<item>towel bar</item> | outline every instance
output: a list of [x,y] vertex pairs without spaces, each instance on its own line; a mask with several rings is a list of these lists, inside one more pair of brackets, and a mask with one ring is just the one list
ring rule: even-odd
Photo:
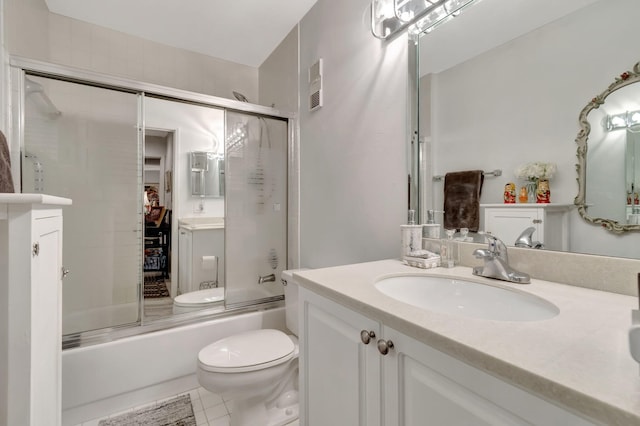
[[[502,175],[502,170],[498,169],[496,169],[490,172],[483,172],[484,177],[488,176],[492,176],[496,177]],[[443,175],[437,175],[433,176],[433,181],[443,181],[445,176]]]

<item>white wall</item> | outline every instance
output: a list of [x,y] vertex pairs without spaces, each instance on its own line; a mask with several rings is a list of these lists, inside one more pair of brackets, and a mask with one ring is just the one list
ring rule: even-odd
[[296,25],[279,45],[262,64],[259,69],[259,98],[258,103],[262,105],[273,107],[279,110],[289,112],[297,112],[298,108],[298,25]]
[[[551,181],[552,203],[572,203],[577,193],[575,162],[579,111],[596,95],[603,91],[620,73],[631,68],[639,58],[626,41],[634,39],[637,20],[640,16],[640,4],[632,0],[610,0],[599,2],[438,74],[432,76],[432,131],[434,174],[466,169],[503,170],[502,178],[486,178],[481,203],[501,202],[505,183],[510,181],[517,182],[514,171],[518,165],[531,161],[555,161],[560,171]],[[573,251],[603,255],[603,247],[609,247],[604,252],[614,256],[639,257],[638,235],[634,233],[621,236],[615,236],[586,223],[573,211],[571,221],[571,247]],[[434,207],[442,207],[442,182],[433,184]]]
[[[404,35],[389,42],[379,41],[370,33],[370,0],[319,0],[300,23],[300,152],[301,266],[317,267],[396,257],[398,252],[400,225],[406,220],[407,200],[406,128],[407,76],[407,41]],[[325,106],[313,112],[308,112],[308,68],[320,58],[324,60],[323,93]]]
[[258,69],[247,66],[164,45],[49,12],[44,0],[4,0],[6,6],[4,24],[8,51],[12,54],[112,75],[232,99],[232,90],[239,91],[255,101],[258,97]]
[[[224,143],[224,110],[147,97],[145,101],[145,125],[150,128],[163,130],[174,134],[174,148],[176,155],[173,167],[175,186],[172,191],[174,204],[173,222],[182,218],[199,217],[224,217],[224,198],[200,198],[191,196],[190,187],[189,153],[193,151],[213,151]],[[201,202],[205,208],[201,211],[199,207]]]

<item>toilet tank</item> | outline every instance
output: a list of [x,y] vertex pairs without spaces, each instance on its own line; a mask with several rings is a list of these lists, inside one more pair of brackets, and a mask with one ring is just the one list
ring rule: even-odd
[[285,303],[285,312],[286,326],[295,336],[299,336],[298,317],[298,283],[293,278],[293,273],[305,270],[307,269],[298,269],[296,270],[286,270],[282,271],[281,276],[282,283],[284,287]]

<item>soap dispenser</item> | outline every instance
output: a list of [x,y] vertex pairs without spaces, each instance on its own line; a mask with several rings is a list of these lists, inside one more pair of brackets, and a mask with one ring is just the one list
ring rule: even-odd
[[423,225],[424,233],[424,237],[429,238],[439,239],[441,232],[441,228],[440,224],[435,223],[435,210],[427,210],[427,222]]
[[408,220],[406,225],[401,225],[401,259],[406,255],[422,249],[422,225],[416,225],[415,220],[415,210],[408,210]]
[[457,229],[445,229],[446,239],[441,240],[441,248],[440,252],[441,260],[441,266],[447,268],[453,268],[458,260],[457,251],[458,246],[456,242],[454,242],[453,237]]

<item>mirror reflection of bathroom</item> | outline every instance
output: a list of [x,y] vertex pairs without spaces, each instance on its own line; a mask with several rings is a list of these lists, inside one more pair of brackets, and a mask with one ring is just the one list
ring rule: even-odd
[[627,194],[626,205],[626,218],[627,224],[634,225],[640,225],[640,199],[639,195],[640,187],[640,125],[635,124],[626,128],[625,159],[625,173],[626,177],[625,182]]
[[172,235],[171,228],[173,208],[172,195],[173,149],[174,133],[165,130],[145,129],[144,148],[143,184],[144,190],[143,200],[144,206],[144,245],[143,268],[143,286],[144,314],[146,318],[165,315],[161,306],[171,304],[171,283],[175,280],[171,263],[172,245]]
[[[164,146],[171,155],[173,166],[161,170],[170,186],[161,190],[173,202],[170,220],[155,228],[155,222],[147,220],[146,230],[152,233],[161,232],[166,239],[166,258],[161,259],[162,273],[147,270],[149,256],[145,256],[145,275],[155,275],[156,283],[145,280],[144,318],[150,320],[206,309],[224,310],[225,226],[224,215],[225,207],[223,170],[224,158],[224,144],[219,143],[224,134],[224,110],[208,106],[188,104],[183,102],[147,97],[145,101],[145,135],[152,135],[160,129],[175,136],[173,144]],[[145,164],[149,158],[158,156],[149,145],[145,144]],[[153,295],[152,285],[158,285],[164,293]],[[155,251],[145,246],[145,254],[155,255]],[[145,187],[154,183],[145,181]],[[148,236],[144,244],[149,242]]]

